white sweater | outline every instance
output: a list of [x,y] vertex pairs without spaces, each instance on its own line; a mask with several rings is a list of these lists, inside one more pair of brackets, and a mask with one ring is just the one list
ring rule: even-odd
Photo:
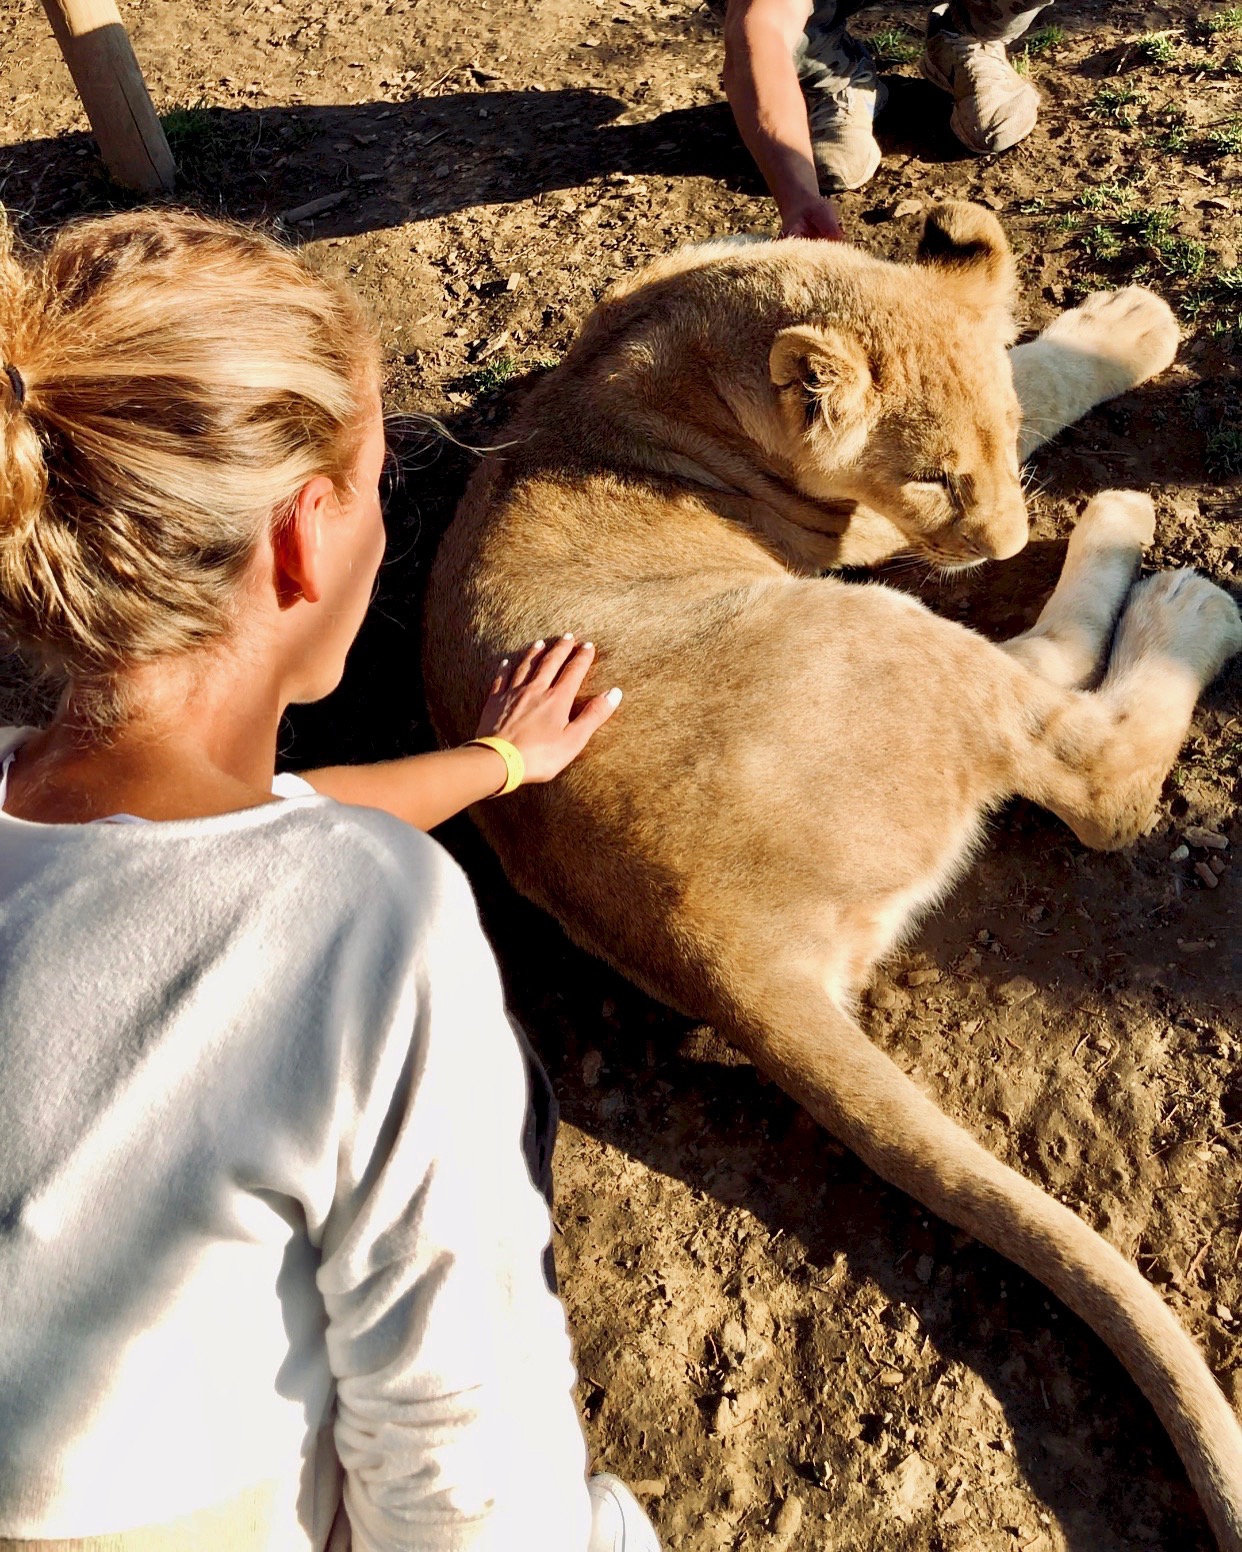
[[[572,1397],[574,1375],[563,1311],[544,1284],[540,1260],[551,1222],[519,1151],[526,1077],[502,1004],[500,982],[463,875],[434,841],[382,814],[307,796],[215,818],[155,824],[34,825],[0,814],[0,1537],[71,1538],[165,1523],[214,1507],[243,1504],[260,1529],[245,1545],[282,1552],[325,1547],[343,1483],[355,1552],[583,1552],[589,1533],[584,1444]],[[0,730],[0,760],[23,736]]]

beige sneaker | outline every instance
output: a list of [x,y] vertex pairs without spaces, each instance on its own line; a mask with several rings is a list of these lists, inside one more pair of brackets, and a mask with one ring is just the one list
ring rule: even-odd
[[955,98],[950,122],[956,137],[971,151],[981,155],[1004,151],[1027,136],[1036,125],[1039,103],[1039,91],[1012,68],[1002,42],[986,42],[948,29],[943,22],[946,6],[938,6],[930,13],[928,39],[919,67],[923,76]]
[[874,133],[874,120],[885,104],[888,89],[881,81],[867,87],[850,89],[833,97],[820,96],[812,104],[808,114],[813,157],[821,190],[827,194],[859,189],[873,177],[881,161],[881,151]]
[[878,77],[870,52],[839,24],[818,27],[812,18],[795,58],[807,107],[813,157],[821,191],[828,194],[857,189],[869,181],[878,168],[882,155],[872,125],[884,105],[888,90]]

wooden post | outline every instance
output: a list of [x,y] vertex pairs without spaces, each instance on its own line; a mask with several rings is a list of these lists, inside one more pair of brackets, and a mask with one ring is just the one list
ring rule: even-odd
[[171,192],[175,182],[175,165],[162,127],[156,114],[115,0],[41,0],[70,71],[110,175],[121,185],[146,193]]

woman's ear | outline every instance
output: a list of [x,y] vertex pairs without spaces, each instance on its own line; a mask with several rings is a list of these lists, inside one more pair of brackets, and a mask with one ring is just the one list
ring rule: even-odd
[[301,599],[315,604],[322,598],[324,590],[324,525],[336,514],[337,496],[333,482],[325,476],[316,476],[301,487],[286,517],[278,526],[273,536],[274,581],[281,608],[287,608]]

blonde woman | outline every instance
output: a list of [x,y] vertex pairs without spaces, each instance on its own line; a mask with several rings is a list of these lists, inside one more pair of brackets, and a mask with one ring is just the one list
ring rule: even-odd
[[384,454],[375,338],[351,300],[260,236],[186,215],[141,212],[73,225],[34,263],[0,233],[0,628],[68,682],[50,727],[0,731],[0,1546],[147,1552],[355,1547],[363,1552],[650,1552],[656,1537],[635,1501],[613,1478],[587,1480],[565,1315],[541,1274],[551,1221],[521,1154],[527,1079],[467,884],[445,853],[419,832],[469,803],[558,773],[614,709],[619,691],[572,709],[593,654],[565,637],[501,665],[477,743],[436,756],[274,780],[277,727],[285,707],[331,691],[368,604],[384,541],[377,486]]

